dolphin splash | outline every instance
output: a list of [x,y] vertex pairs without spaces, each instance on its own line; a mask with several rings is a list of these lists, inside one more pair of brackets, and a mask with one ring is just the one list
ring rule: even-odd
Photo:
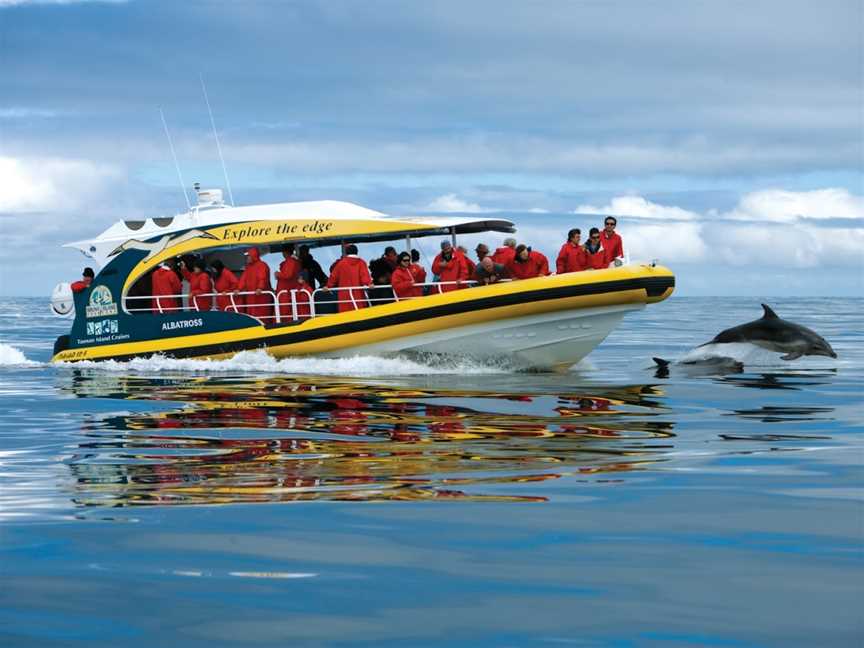
[[[719,345],[713,350],[719,353],[709,355],[701,354],[691,358],[685,357],[677,362],[682,365],[707,364],[722,372],[740,371],[742,366],[740,362],[723,354],[721,344],[751,344],[767,350],[784,354],[781,359],[789,361],[808,355],[837,358],[837,354],[825,339],[809,328],[780,318],[768,305],[762,304],[764,311],[763,316],[756,320],[727,329],[719,333],[710,341],[695,348],[699,349],[713,345]],[[658,358],[654,358],[655,363],[662,369],[667,369],[671,361]]]

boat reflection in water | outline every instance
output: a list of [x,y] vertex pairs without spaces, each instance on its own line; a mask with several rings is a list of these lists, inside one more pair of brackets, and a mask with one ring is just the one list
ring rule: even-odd
[[120,376],[83,370],[67,374],[61,388],[80,398],[123,399],[126,410],[139,409],[145,400],[149,411],[88,416],[75,452],[67,461],[74,478],[74,500],[81,506],[122,506],[163,504],[212,504],[317,500],[398,500],[545,501],[543,482],[564,477],[614,482],[616,473],[636,470],[664,458],[674,424],[659,420],[665,411],[657,400],[663,393],[651,386],[593,387],[586,393],[562,393],[559,387],[527,393],[492,392],[336,379],[301,377],[162,377]]

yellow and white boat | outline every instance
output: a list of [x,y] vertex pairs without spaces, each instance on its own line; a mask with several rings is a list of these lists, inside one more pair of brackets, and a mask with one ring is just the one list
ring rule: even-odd
[[[224,359],[244,350],[263,349],[274,357],[303,356],[343,357],[364,354],[428,353],[506,360],[520,367],[546,369],[573,365],[601,343],[627,313],[666,299],[674,290],[674,276],[669,269],[651,264],[629,264],[607,269],[547,276],[443,292],[438,284],[430,284],[428,296],[378,303],[359,310],[323,314],[325,296],[319,288],[312,297],[311,317],[280,317],[277,310],[268,322],[237,311],[195,311],[194,306],[169,312],[151,312],[149,298],[134,287],[163,261],[183,255],[199,254],[209,261],[220,258],[228,268],[239,269],[243,251],[254,245],[265,251],[278,251],[284,243],[308,244],[311,248],[396,240],[410,248],[412,240],[423,237],[448,237],[485,232],[514,232],[513,222],[499,219],[454,217],[396,218],[346,202],[318,201],[235,207],[223,205],[219,190],[199,191],[199,205],[176,217],[118,222],[94,239],[67,244],[91,258],[100,268],[90,286],[75,296],[61,283],[51,301],[56,313],[75,317],[70,334],[57,339],[53,361],[124,360],[158,354],[171,357]],[[274,302],[292,303],[294,296],[270,294]]]

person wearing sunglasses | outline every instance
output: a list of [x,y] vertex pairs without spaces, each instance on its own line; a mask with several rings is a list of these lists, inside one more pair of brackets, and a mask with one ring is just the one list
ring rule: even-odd
[[412,261],[410,254],[405,251],[398,255],[396,270],[395,268],[391,275],[391,284],[394,292],[398,299],[403,299],[422,296],[422,291],[420,287],[415,285],[415,277],[411,270]]
[[619,258],[623,260],[624,255],[622,238],[615,230],[617,223],[617,219],[612,216],[607,216],[604,220],[604,229],[600,237],[605,256],[604,260],[607,268],[613,261]]
[[589,237],[585,244],[584,248],[586,256],[587,269],[601,269],[606,268],[608,264],[605,261],[605,251],[601,243],[601,236],[598,228],[591,228],[589,232]]

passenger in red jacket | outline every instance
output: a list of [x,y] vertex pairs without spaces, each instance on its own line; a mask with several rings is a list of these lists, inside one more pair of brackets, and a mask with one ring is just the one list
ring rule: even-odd
[[210,275],[206,271],[204,262],[200,259],[196,259],[193,263],[193,268],[192,273],[187,269],[184,262],[181,262],[181,271],[185,280],[189,282],[191,302],[193,309],[200,311],[209,311],[212,307],[212,298],[209,294],[214,292],[213,285]]
[[577,227],[568,231],[568,239],[562,246],[556,261],[556,270],[558,274],[580,271],[585,270],[587,266],[587,260],[585,250],[580,244],[581,232]]
[[548,261],[545,256],[538,252],[530,250],[525,244],[521,244],[516,247],[513,261],[505,266],[508,272],[513,279],[525,279],[548,275]]
[[601,244],[601,237],[598,228],[592,228],[589,232],[589,238],[584,247],[586,255],[587,269],[603,269],[609,265],[605,261],[605,257],[606,253]]
[[90,286],[95,276],[93,269],[89,267],[85,267],[82,274],[82,280],[71,283],[71,290],[75,293],[82,292]]
[[[338,288],[339,313],[369,307],[364,287],[371,287],[372,281],[366,263],[357,256],[357,248],[355,244],[345,245],[345,254],[333,267],[326,286],[329,289]],[[347,288],[355,288],[348,291]]]
[[601,243],[604,250],[604,260],[607,266],[617,258],[623,258],[624,254],[623,247],[623,242],[621,236],[614,231],[617,225],[617,219],[612,216],[607,216],[604,221],[604,230],[600,237]]
[[179,278],[167,261],[159,265],[152,275],[152,290],[154,298],[152,309],[154,313],[175,313],[181,310],[179,299],[176,296],[182,292],[182,285]]
[[476,263],[470,259],[467,248],[461,245],[456,248],[461,252],[465,259],[468,269],[468,274],[469,278],[473,278],[477,267]]
[[427,272],[419,262],[420,260],[420,255],[418,250],[415,249],[411,251],[411,264],[409,267],[414,278],[415,284],[422,284],[426,283],[427,276]]
[[432,265],[432,271],[444,285],[438,286],[438,292],[447,292],[467,287],[463,282],[469,279],[468,267],[465,256],[459,251],[454,249],[449,241],[442,241],[441,246],[441,252],[436,257]]
[[277,281],[276,289],[280,312],[280,319],[293,318],[291,290],[297,290],[301,288],[300,276],[303,269],[301,261],[294,256],[295,244],[287,244],[282,247],[282,253],[284,258],[275,274]]
[[403,299],[422,296],[422,291],[420,287],[415,285],[415,278],[411,270],[411,256],[406,252],[402,252],[398,257],[398,267],[391,273],[391,283],[394,292],[399,299]]
[[513,238],[508,238],[504,240],[502,247],[497,248],[492,257],[493,262],[506,266],[513,260],[515,256],[516,240]]
[[238,282],[238,291],[249,293],[242,297],[245,304],[243,312],[254,317],[268,321],[273,321],[273,297],[264,291],[272,291],[269,266],[260,259],[260,254],[257,247],[252,247],[245,253],[247,257],[247,264]]
[[[232,307],[231,294],[237,290],[238,284],[238,280],[231,270],[225,268],[222,260],[215,260],[211,266],[214,272],[215,279],[214,284],[215,292],[219,293],[216,299],[217,310],[224,311],[229,310],[235,312],[239,312],[239,308],[236,310]],[[235,304],[239,307],[241,302],[236,296],[235,299]]]

